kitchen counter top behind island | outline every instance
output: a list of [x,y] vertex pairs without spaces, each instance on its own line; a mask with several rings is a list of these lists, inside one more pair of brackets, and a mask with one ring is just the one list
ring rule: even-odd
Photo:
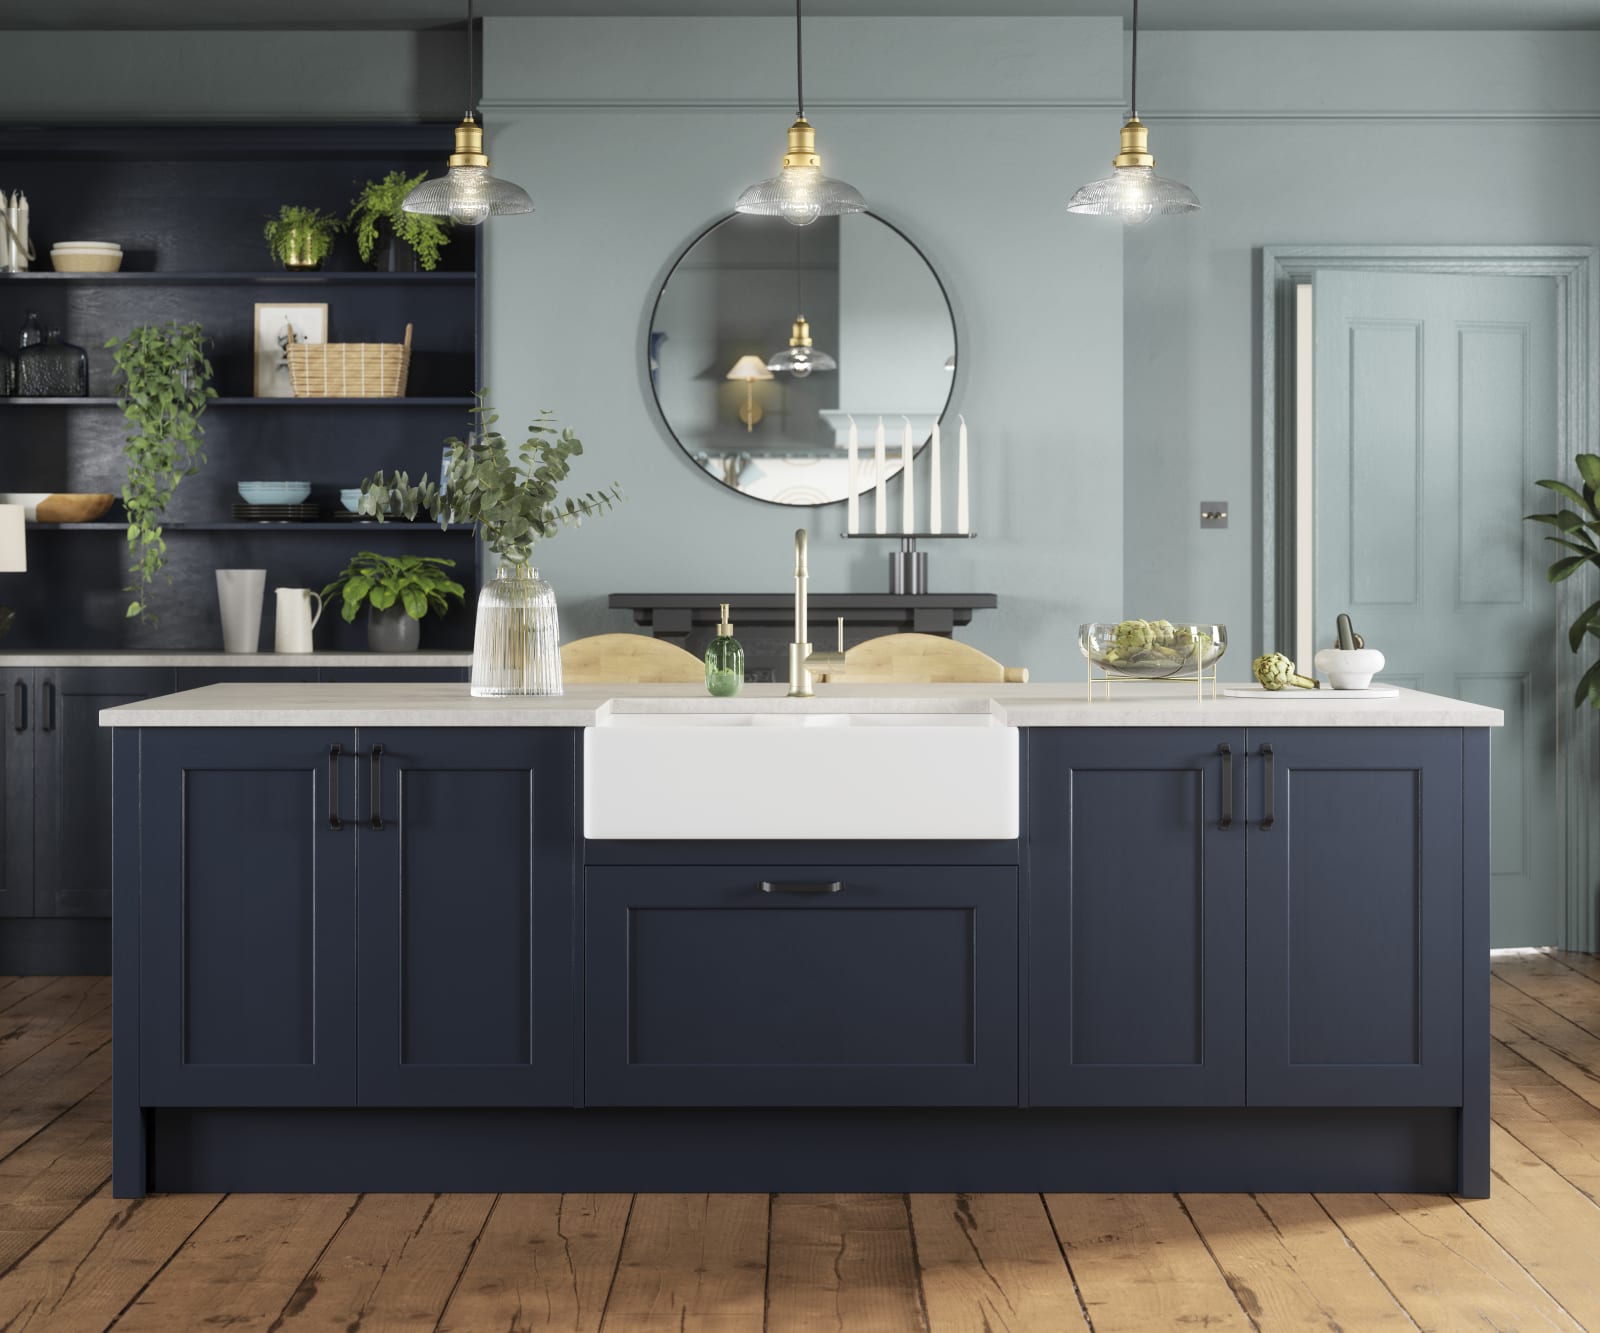
[[1500,710],[1403,688],[1397,698],[1348,700],[1305,691],[1288,698],[1196,698],[1192,688],[1156,684],[1121,687],[1111,698],[1085,699],[1083,685],[1065,683],[851,685],[845,681],[820,687],[814,699],[789,699],[782,684],[754,684],[732,699],[713,698],[695,685],[572,685],[563,696],[475,699],[462,684],[358,684],[260,683],[219,684],[104,710],[100,722],[109,727],[588,727],[611,714],[988,714],[1016,727],[1497,727],[1505,720]]

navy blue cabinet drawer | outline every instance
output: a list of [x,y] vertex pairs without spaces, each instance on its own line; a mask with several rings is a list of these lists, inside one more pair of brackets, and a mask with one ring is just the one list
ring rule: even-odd
[[587,872],[587,1102],[592,1105],[851,1106],[1017,1105],[1018,1098],[1017,871],[1008,867],[892,867],[827,864],[804,866],[593,867]]

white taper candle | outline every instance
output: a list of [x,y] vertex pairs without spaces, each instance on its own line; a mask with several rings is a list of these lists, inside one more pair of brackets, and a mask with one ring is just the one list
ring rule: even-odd
[[903,426],[901,442],[902,477],[902,533],[912,533],[916,532],[912,428],[908,417],[902,416]]
[[885,427],[881,415],[877,421],[874,440],[875,492],[875,533],[884,535],[887,531],[886,488],[887,471]]
[[930,512],[929,532],[935,534],[942,533],[941,431],[939,423],[936,419],[932,426],[930,444],[930,460],[931,468],[929,500]]
[[847,532],[853,535],[859,532],[859,514],[858,429],[853,417],[848,417],[849,425],[847,443]]
[[958,533],[965,534],[970,533],[968,438],[968,430],[963,416],[958,416],[959,425],[958,442],[957,512],[956,524]]

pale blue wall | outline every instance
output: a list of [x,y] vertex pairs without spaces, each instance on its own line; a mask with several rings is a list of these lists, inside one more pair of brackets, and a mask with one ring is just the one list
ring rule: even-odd
[[[963,362],[953,406],[974,425],[974,543],[946,544],[932,556],[935,588],[999,592],[1002,612],[981,614],[965,637],[1042,678],[1077,677],[1077,622],[1117,612],[1122,580],[1121,231],[1078,226],[1063,212],[1069,182],[1099,171],[1119,124],[1117,21],[821,19],[808,24],[808,103],[827,170],[861,187],[875,209],[917,241],[946,281],[955,310]],[[626,616],[603,609],[610,591],[783,591],[790,584],[794,527],[810,529],[814,588],[885,590],[886,549],[842,540],[844,506],[789,510],[750,502],[696,473],[658,423],[644,378],[642,342],[652,300],[673,253],[755,179],[775,172],[791,110],[792,27],[780,20],[493,20],[486,27],[486,98],[495,168],[531,190],[539,212],[489,230],[488,379],[511,426],[542,405],[558,409],[591,449],[578,475],[587,484],[620,479],[633,498],[619,513],[556,539],[539,558],[559,595],[567,635],[629,627]]]

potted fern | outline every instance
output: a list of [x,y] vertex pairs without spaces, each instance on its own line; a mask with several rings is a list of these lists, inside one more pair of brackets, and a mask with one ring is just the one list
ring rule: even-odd
[[436,216],[404,212],[403,203],[410,191],[428,177],[426,170],[412,177],[398,171],[388,173],[381,181],[367,181],[353,201],[347,224],[352,228],[360,258],[388,272],[436,269],[443,248],[450,240],[446,224]]
[[449,438],[442,482],[436,485],[425,475],[414,485],[403,471],[387,478],[381,472],[363,482],[359,512],[382,520],[392,517],[414,518],[423,511],[442,525],[473,524],[500,565],[498,574],[481,590],[477,610],[471,689],[474,696],[561,695],[558,612],[553,592],[531,563],[536,543],[587,517],[602,514],[621,500],[618,484],[578,496],[560,497],[561,486],[570,473],[570,459],[583,453],[582,444],[570,428],[557,428],[549,411],[541,413],[516,451],[494,427],[498,419],[480,392],[475,425],[465,439]]
[[119,401],[130,430],[123,449],[128,475],[121,493],[128,523],[127,537],[132,581],[124,590],[133,595],[126,613],[129,618],[149,614],[149,586],[163,573],[167,552],[162,523],[163,515],[182,479],[195,475],[206,462],[200,420],[210,400],[217,396],[210,382],[214,373],[205,353],[206,337],[199,323],[169,322],[166,326],[145,325],[107,343],[122,381]]
[[294,205],[283,205],[275,219],[271,219],[265,224],[264,235],[273,258],[290,271],[314,271],[320,269],[323,261],[331,251],[335,236],[344,228],[341,219],[317,209]]
[[[1546,538],[1567,552],[1548,567],[1547,578],[1552,585],[1570,579],[1587,565],[1600,569],[1600,491],[1600,454],[1577,454],[1576,463],[1582,491],[1560,480],[1544,479],[1536,484],[1555,492],[1574,506],[1551,514],[1528,515],[1526,520],[1544,524],[1556,530]],[[1568,628],[1568,642],[1573,653],[1582,653],[1586,644],[1592,653],[1600,643],[1600,600],[1585,608]],[[1586,703],[1600,710],[1600,660],[1595,660],[1583,671],[1576,688],[1573,705],[1580,708]]]
[[430,614],[442,617],[449,608],[449,597],[464,602],[464,588],[450,576],[456,562],[445,558],[404,555],[394,558],[362,550],[320,594],[324,600],[340,595],[342,619],[351,624],[364,605],[367,609],[367,647],[374,652],[414,652],[419,646],[421,621]]

